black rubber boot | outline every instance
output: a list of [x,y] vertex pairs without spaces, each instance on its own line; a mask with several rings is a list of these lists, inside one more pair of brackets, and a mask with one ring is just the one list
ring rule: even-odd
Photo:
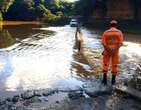
[[112,75],[112,77],[111,84],[114,85],[115,85],[116,81],[116,75]]
[[102,84],[107,85],[107,74],[104,73],[103,76]]

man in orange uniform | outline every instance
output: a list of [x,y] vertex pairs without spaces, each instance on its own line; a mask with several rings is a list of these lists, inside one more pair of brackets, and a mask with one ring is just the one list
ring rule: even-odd
[[112,20],[110,23],[111,28],[103,33],[102,39],[102,43],[104,48],[103,57],[103,78],[102,82],[105,86],[107,83],[107,75],[110,62],[111,60],[112,66],[112,82],[111,80],[112,85],[114,85],[116,81],[115,78],[116,80],[117,70],[117,65],[119,62],[119,49],[122,45],[123,41],[123,35],[121,31],[117,29],[117,24],[119,23],[115,20]]

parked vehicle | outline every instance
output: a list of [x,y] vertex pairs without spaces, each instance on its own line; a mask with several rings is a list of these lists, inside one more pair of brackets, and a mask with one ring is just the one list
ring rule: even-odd
[[78,26],[78,22],[77,19],[71,19],[70,24],[71,27],[77,27]]

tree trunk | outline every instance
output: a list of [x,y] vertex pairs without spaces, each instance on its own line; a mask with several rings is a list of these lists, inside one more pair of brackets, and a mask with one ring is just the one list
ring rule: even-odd
[[134,13],[133,12],[134,16],[133,14],[134,19],[139,19],[139,9],[141,2],[140,0],[131,0],[131,4],[133,5],[133,9]]
[[138,4],[135,4],[134,9],[134,19],[138,19],[139,18],[138,13],[139,13],[139,9]]

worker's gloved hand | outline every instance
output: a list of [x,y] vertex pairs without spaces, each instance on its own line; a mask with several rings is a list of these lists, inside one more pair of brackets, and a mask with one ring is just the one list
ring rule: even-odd
[[104,55],[104,51],[103,50],[102,55]]
[[116,50],[114,49],[109,48],[109,50],[108,50],[110,55],[113,55],[114,54]]

